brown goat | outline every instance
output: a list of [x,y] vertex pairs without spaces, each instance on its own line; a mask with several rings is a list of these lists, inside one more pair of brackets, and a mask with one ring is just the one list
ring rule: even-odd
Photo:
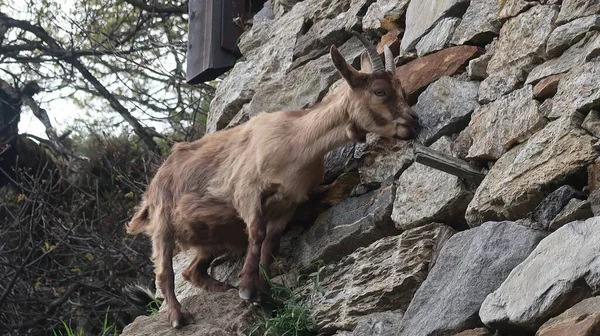
[[128,226],[128,233],[135,234],[145,231],[152,239],[157,283],[165,298],[170,323],[175,327],[183,326],[186,317],[174,292],[174,278],[172,259],[176,250],[195,249],[197,254],[191,265],[181,275],[194,285],[211,291],[223,291],[232,287],[212,278],[207,271],[213,259],[222,254],[246,249],[246,256],[240,276],[239,294],[242,299],[258,300],[261,292],[269,290],[266,281],[260,274],[259,265],[269,272],[272,261],[272,253],[278,250],[281,235],[298,204],[306,200],[310,192],[321,183],[325,171],[324,158],[326,153],[350,141],[363,141],[367,132],[372,132],[388,138],[411,139],[416,136],[418,126],[414,112],[406,102],[399,82],[394,75],[395,67],[390,49],[385,47],[386,68],[372,45],[363,37],[356,34],[367,49],[361,56],[361,73],[349,65],[333,45],[330,50],[333,63],[346,82],[333,93],[311,109],[259,114],[240,126],[210,134],[194,142],[176,144],[171,155],[158,170]]

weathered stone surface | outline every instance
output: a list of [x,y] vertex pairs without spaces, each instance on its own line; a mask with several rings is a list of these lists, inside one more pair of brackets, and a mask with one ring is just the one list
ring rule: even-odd
[[[315,60],[311,61],[300,67],[290,72],[285,76],[267,83],[258,88],[248,107],[248,112],[251,117],[262,112],[271,112],[283,109],[288,110],[299,109],[311,106],[320,100],[327,93],[329,88],[340,76],[332,63],[330,55],[327,54]],[[351,63],[356,58],[364,51],[364,47],[356,37],[354,37],[339,48],[340,53]]]
[[358,319],[358,323],[355,329],[351,332],[336,333],[337,336],[395,336],[403,315],[402,310],[398,310],[394,311],[388,311],[369,315]]
[[600,267],[598,263],[600,232],[600,218],[594,217],[584,221],[572,222],[560,228],[541,241],[529,257],[514,269],[500,287],[486,298],[482,305],[479,315],[485,324],[495,329],[503,329],[519,327],[533,332],[546,321],[581,300],[587,298],[600,287]]
[[432,260],[453,231],[449,226],[438,224],[430,224],[425,226],[406,231],[400,235],[383,238],[364,248],[360,248],[336,264],[324,267],[320,271],[320,284],[324,291],[322,295],[316,295],[314,310],[319,328],[323,332],[338,330],[352,330],[357,324],[359,318],[364,315],[391,310],[405,310],[414,293],[426,276]]
[[248,121],[249,119],[248,108],[248,104],[246,104],[242,106],[242,107],[239,111],[231,120],[225,128],[226,129],[232,128],[240,125]]
[[584,220],[594,216],[591,206],[590,202],[573,198],[569,202],[554,219],[550,222],[549,227],[549,231],[554,231],[566,224],[575,221],[580,220]]
[[[369,5],[374,1],[370,0],[352,0],[348,1],[337,1],[345,10],[328,20],[317,21],[315,24],[319,37],[326,46],[338,42],[348,35],[349,37],[349,32],[360,26],[362,22],[363,13],[367,10]],[[320,2],[322,6],[327,6],[327,2]]]
[[594,138],[580,129],[573,127],[571,118],[562,118],[548,124],[545,128],[535,134],[526,142],[512,149],[501,157],[490,170],[478,188],[473,199],[467,208],[466,217],[469,225],[475,226],[489,220],[507,219],[512,220],[522,218],[539,204],[545,196],[542,191],[550,186],[559,184],[571,175],[584,168],[598,156],[592,146]]
[[459,16],[464,13],[469,3],[469,0],[446,0],[433,3],[426,0],[414,0],[409,3],[406,14],[406,30],[401,43],[401,48],[405,51],[412,51],[421,38],[425,35],[442,19],[446,17]]
[[394,197],[394,186],[388,185],[379,189],[355,198],[349,198],[326,211],[320,215],[308,231],[301,237],[297,247],[295,258],[300,265],[308,265],[318,260],[327,262],[340,260],[344,256],[383,237],[397,232],[390,218]]
[[474,142],[469,150],[468,158],[491,160],[496,160],[507,150],[513,146],[526,140],[533,134],[545,126],[546,120],[538,112],[539,103],[533,99],[532,86],[526,86],[489,104],[483,106],[474,112],[468,127]]
[[[392,217],[398,229],[405,230],[436,221],[450,223],[461,223],[465,209],[472,195],[461,180],[455,176],[418,163],[414,163],[401,174],[397,181],[396,197],[393,205]],[[451,140],[447,137],[442,137],[430,147],[447,154],[451,154]]]
[[[194,336],[235,335],[239,336],[246,335],[257,313],[256,308],[240,299],[236,289],[224,293],[206,292],[181,299],[182,306],[192,314],[193,322],[177,331],[177,335]],[[163,311],[157,315],[151,316],[141,316],[137,318],[122,331],[122,336],[140,336],[151,335],[168,336],[174,334],[174,330]]]
[[600,329],[600,313],[596,313],[588,316],[583,316],[552,325],[538,331],[537,336],[559,336],[566,335],[589,336],[597,336]]
[[[559,315],[548,320],[540,327],[540,331],[552,325],[559,324],[566,321],[570,320],[574,318],[580,318],[587,315],[595,314],[600,312],[600,299],[599,295],[594,297],[588,298],[579,302]],[[537,333],[536,336],[540,336]]]
[[468,151],[472,144],[473,140],[470,134],[468,129],[464,129],[464,130],[460,132],[454,141],[452,145],[452,151],[456,157],[465,160],[468,154]]
[[361,179],[361,183],[366,184],[377,182],[382,182],[391,176],[395,178],[411,164],[413,160],[412,147],[409,141],[389,139],[373,134],[368,134],[366,146],[359,155],[359,161],[358,168]]
[[558,89],[558,85],[563,75],[552,75],[554,76],[547,77],[543,79],[534,86],[533,92],[533,96],[538,99],[545,99],[553,97],[556,93]]
[[550,60],[534,68],[527,78],[526,83],[534,83],[546,77],[553,75],[564,73],[575,67],[579,66],[597,55],[600,51],[600,32],[588,32],[584,37],[584,38],[565,51],[560,57]]
[[559,84],[557,93],[554,98],[553,108],[551,115],[558,116],[571,114],[574,111],[588,111],[595,108],[600,107],[600,81],[598,81],[600,74],[600,62],[590,62],[574,68],[565,75],[561,80]]
[[488,77],[487,68],[489,61],[491,58],[491,54],[486,54],[470,61],[467,67],[467,73],[470,79],[475,80],[482,80]]
[[487,73],[491,75],[500,73],[520,77],[523,72],[529,72],[531,69],[545,53],[545,44],[548,37],[552,30],[552,25],[556,15],[556,11],[553,6],[545,5],[538,5],[516,17],[509,19],[502,27],[500,31],[500,35],[495,47],[495,51],[488,65]]
[[438,22],[432,29],[432,30],[420,39],[416,46],[417,54],[420,57],[442,49],[448,45],[456,27],[460,22],[460,18],[448,17],[450,18],[445,18]]
[[454,44],[459,45],[467,43],[472,43],[480,45],[484,45],[490,42],[494,36],[497,36],[501,27],[501,23],[497,18],[500,2],[496,1],[480,0],[471,0],[470,4],[462,18],[462,20],[455,31],[451,41]]
[[435,265],[416,293],[404,315],[401,329],[398,335],[403,336],[420,335],[424,336],[439,335],[449,335],[467,329],[481,326],[477,314],[484,299],[501,285],[515,267],[524,260],[545,236],[543,232],[529,229],[512,222],[488,222],[477,228],[457,233],[448,240],[440,252]]
[[507,0],[505,1],[501,1],[501,6],[498,13],[497,18],[503,20],[511,18],[516,16],[528,9],[534,5],[536,0],[530,1],[532,0]]
[[496,100],[502,96],[513,91],[518,88],[521,82],[517,76],[506,74],[502,74],[498,75],[492,75],[486,78],[482,81],[480,86],[478,100],[480,104],[486,104],[492,102]]
[[550,117],[552,110],[553,103],[553,99],[546,99],[539,107],[538,112],[542,115],[547,118],[551,118]]
[[565,50],[582,39],[589,30],[596,30],[600,28],[600,16],[595,15],[580,18],[567,23],[556,28],[551,34],[548,39],[546,50],[549,57],[557,57]]
[[371,4],[362,20],[362,28],[365,30],[376,30],[381,28],[389,31],[395,29],[399,28],[399,19],[405,14],[410,0],[380,0]]
[[444,135],[451,135],[465,128],[469,121],[471,113],[478,107],[477,98],[479,83],[450,77],[442,77],[431,85],[420,95],[417,104],[412,108],[418,116],[421,129],[419,133],[418,140],[425,145],[430,145]]
[[532,215],[533,219],[541,224],[544,229],[548,228],[550,223],[561,211],[569,202],[573,198],[585,199],[585,195],[580,191],[568,185],[564,185],[555,190],[546,197],[535,209]]
[[492,336],[492,335],[488,329],[484,328],[474,328],[476,329],[472,329],[464,331],[454,335],[455,336]]
[[464,70],[469,60],[477,56],[480,51],[479,47],[471,46],[458,46],[445,49],[430,55],[417,59],[397,68],[396,73],[406,94],[409,101],[416,101],[417,96],[421,90],[436,80],[444,76],[451,76]]
[[326,169],[323,183],[327,184],[332,182],[343,173],[355,169],[357,165],[357,161],[354,157],[354,154],[356,143],[350,142],[330,152],[325,155],[325,167]]
[[585,118],[582,124],[582,128],[583,128],[588,131],[593,135],[600,138],[600,112],[597,110],[591,110]]
[[389,31],[384,35],[382,36],[380,41],[377,45],[376,49],[378,53],[380,55],[384,53],[384,47],[387,45],[393,53],[399,48],[399,38],[402,31],[399,29],[395,29],[390,31]]
[[595,0],[564,0],[562,4],[561,9],[558,15],[557,23],[561,24],[565,22],[570,21],[574,19],[586,16],[600,13],[600,3]]
[[275,21],[265,21],[256,23],[249,32],[243,34],[239,46],[247,59],[242,62],[237,62],[229,74],[217,87],[207,120],[207,132],[211,133],[224,128],[238,112],[242,106],[251,100],[255,92],[265,82],[282,75],[292,65],[295,41],[305,21],[304,14],[308,4],[301,3],[286,15]]

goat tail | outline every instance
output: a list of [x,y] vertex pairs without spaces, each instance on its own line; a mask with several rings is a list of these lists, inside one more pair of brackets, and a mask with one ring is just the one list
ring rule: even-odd
[[156,310],[162,304],[162,299],[156,297],[154,293],[147,287],[137,284],[133,285],[128,285],[123,288],[123,293],[127,300],[131,302],[135,306],[147,309],[154,307]]
[[132,234],[138,234],[143,231],[147,229],[147,228],[150,223],[149,212],[149,205],[145,202],[137,208],[135,213],[130,222],[126,225],[127,233]]

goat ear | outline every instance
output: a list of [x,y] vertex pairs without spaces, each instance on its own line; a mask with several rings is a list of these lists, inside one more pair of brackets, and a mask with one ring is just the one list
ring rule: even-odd
[[372,73],[372,65],[368,54],[365,50],[361,55],[361,72],[368,73]]
[[330,51],[331,57],[335,67],[341,75],[352,88],[360,87],[364,81],[364,74],[359,73],[356,69],[347,63],[343,56],[340,53],[335,46],[332,45]]

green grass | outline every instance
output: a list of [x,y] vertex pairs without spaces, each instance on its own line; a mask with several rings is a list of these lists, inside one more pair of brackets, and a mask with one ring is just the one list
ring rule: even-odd
[[[250,328],[248,336],[308,336],[316,334],[317,326],[316,320],[313,312],[314,298],[313,292],[322,291],[322,289],[319,285],[318,276],[312,276],[300,275],[295,277],[291,285],[287,283],[282,277],[282,283],[274,283],[266,275],[261,267],[261,272],[270,285],[272,298],[275,303],[275,309],[265,311],[263,308],[259,313],[257,319]],[[300,290],[312,280],[312,290],[310,293]]]
[[[64,320],[61,320],[62,330],[58,330],[53,329],[53,336],[83,336],[83,330],[74,330],[69,323],[68,325]],[[109,310],[110,312],[110,307],[108,307],[103,321],[103,328],[101,336],[111,336],[109,335],[117,336],[118,332],[117,328],[115,324],[110,324],[108,320]]]

